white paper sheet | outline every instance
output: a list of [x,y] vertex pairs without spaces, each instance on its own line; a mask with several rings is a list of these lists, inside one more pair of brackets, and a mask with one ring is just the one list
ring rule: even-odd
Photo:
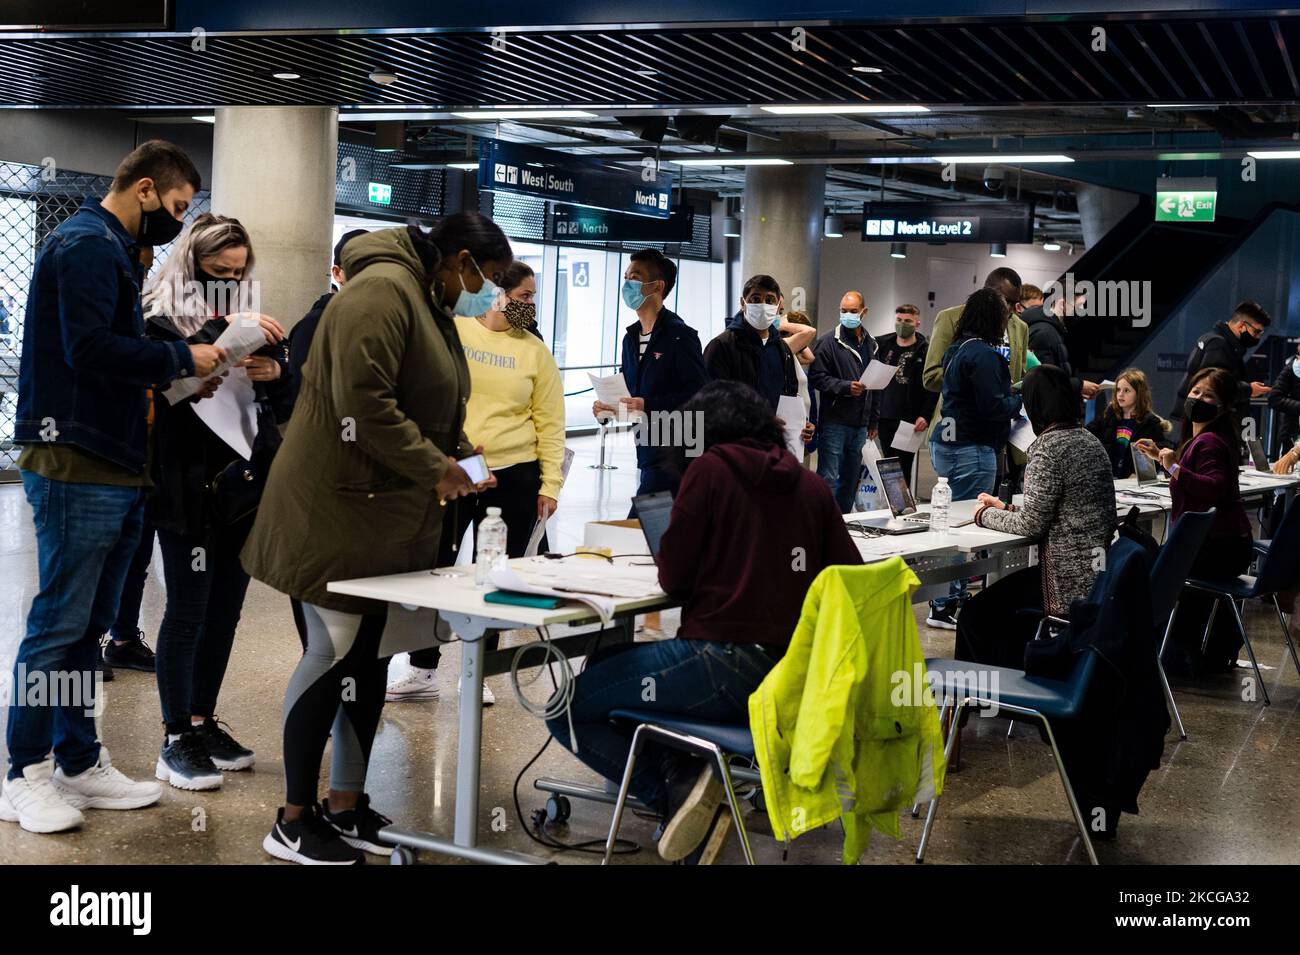
[[489,578],[492,585],[500,589],[580,601],[595,611],[607,626],[619,601],[652,597],[661,593],[657,580],[657,569],[649,561],[645,565],[609,564],[602,561],[599,566],[583,567],[579,562],[590,563],[580,558],[576,560],[502,563],[491,570]]
[[564,450],[563,461],[561,470],[562,474],[562,482],[566,481],[575,455],[575,451],[567,446]]
[[588,372],[588,376],[596,394],[596,399],[605,404],[618,408],[620,398],[631,397],[626,385],[626,381],[621,373],[607,376],[597,376]]
[[178,379],[162,392],[172,405],[197,393],[204,382],[225,373],[235,364],[264,346],[266,339],[259,323],[250,319],[239,319],[228,326],[214,344],[226,350],[228,360],[205,378],[194,376]]
[[871,361],[864,370],[859,380],[868,390],[881,390],[887,387],[896,374],[898,367],[878,361]]
[[801,434],[806,422],[802,401],[799,396],[779,396],[776,415],[784,421],[784,431],[787,447],[798,460],[802,461],[805,451]]
[[1116,389],[1116,382],[1110,379],[1106,379],[1098,383],[1098,388],[1101,390]]
[[542,536],[546,533],[546,522],[540,518],[536,520],[523,556],[528,557],[532,557],[537,556]]
[[891,448],[905,452],[915,452],[920,448],[925,436],[926,430],[916,431],[912,425],[901,421],[891,442]]
[[1036,439],[1036,435],[1027,417],[1021,416],[1013,421],[1008,442],[1020,451],[1027,453],[1030,446]]
[[195,413],[206,426],[245,460],[251,460],[253,444],[258,432],[254,387],[244,368],[234,368],[222,382],[213,396],[196,402],[191,405]]

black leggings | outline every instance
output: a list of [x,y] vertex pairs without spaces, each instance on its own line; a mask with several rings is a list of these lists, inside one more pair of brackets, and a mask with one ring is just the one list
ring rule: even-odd
[[1041,565],[1034,565],[1004,576],[968,599],[957,619],[955,658],[987,665],[1023,669],[1026,645],[1031,641],[1044,614],[1042,588]]
[[[1179,598],[1175,623],[1171,636],[1171,646],[1166,652],[1166,666],[1174,672],[1197,674],[1203,671],[1220,671],[1228,669],[1235,663],[1243,643],[1237,630],[1232,611],[1225,601],[1220,604],[1205,652],[1201,652],[1204,630],[1216,598],[1204,592],[1185,587]],[[1193,564],[1189,576],[1204,579],[1231,579],[1246,572],[1253,558],[1253,540],[1248,537],[1207,537]]]
[[[450,503],[455,509],[452,521],[444,522],[437,563],[441,567],[455,563],[458,548],[467,528],[472,523],[476,530],[484,518],[488,507],[501,507],[501,516],[507,526],[507,556],[513,558],[522,557],[537,518],[536,503],[541,486],[539,461],[518,464],[496,471],[497,486],[467,498],[460,498]],[[437,668],[441,652],[440,647],[435,646],[410,653],[410,666],[426,669]],[[485,651],[497,650],[500,633],[491,632],[485,636]],[[544,534],[539,551],[547,550],[547,542]]]
[[326,739],[333,736],[330,788],[348,792],[364,792],[366,772],[385,697],[388,659],[378,656],[388,612],[363,615],[349,614],[296,602],[295,620],[300,621],[306,638],[305,652],[290,680],[285,699],[283,737],[287,803],[298,806],[312,805],[317,801],[320,770]]

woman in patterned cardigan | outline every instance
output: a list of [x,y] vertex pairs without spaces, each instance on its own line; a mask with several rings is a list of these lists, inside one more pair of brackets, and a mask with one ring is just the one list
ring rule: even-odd
[[1022,505],[1006,505],[991,495],[981,494],[975,518],[978,526],[1035,539],[1040,547],[1038,564],[1003,577],[969,600],[957,622],[956,657],[991,665],[1022,668],[1025,645],[1031,640],[1043,614],[1067,617],[1074,599],[1088,596],[1098,574],[1104,567],[1104,556],[1114,534],[1117,518],[1110,459],[1098,438],[1080,425],[1081,407],[1068,375],[1055,365],[1041,365],[1026,374],[1023,390],[1025,409],[1037,437],[1029,451]]

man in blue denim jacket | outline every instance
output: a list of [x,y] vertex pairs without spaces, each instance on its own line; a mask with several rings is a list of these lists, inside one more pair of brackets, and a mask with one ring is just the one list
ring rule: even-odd
[[139,246],[169,243],[181,230],[181,220],[200,184],[199,174],[185,153],[170,143],[150,141],[137,148],[118,166],[109,195],[99,202],[90,199],[47,238],[35,263],[24,328],[15,437],[25,447],[18,461],[36,527],[40,581],[17,657],[7,731],[9,770],[0,790],[0,818],[35,832],[59,832],[82,824],[82,809],[134,809],[155,803],[162,793],[155,782],[135,783],[113,767],[94,730],[95,675],[99,638],[114,621],[124,577],[140,537],[147,487],[149,388],[186,375],[210,376],[226,356],[215,346],[149,342],[143,336],[138,259]]

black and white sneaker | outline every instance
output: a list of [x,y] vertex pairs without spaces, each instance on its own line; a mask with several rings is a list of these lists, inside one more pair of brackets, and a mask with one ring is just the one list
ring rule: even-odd
[[345,842],[336,829],[323,820],[318,806],[310,806],[293,822],[285,822],[283,808],[278,810],[276,823],[263,842],[264,850],[278,859],[308,865],[338,865],[361,864],[365,862],[364,853]]
[[213,764],[219,769],[227,771],[239,771],[251,768],[255,762],[255,753],[235,740],[222,726],[229,726],[215,717],[207,717],[203,723],[195,727],[195,731],[206,747]]
[[956,609],[950,605],[941,609],[931,606],[926,621],[927,627],[949,630],[956,630]]
[[138,630],[126,643],[118,644],[111,638],[106,641],[103,650],[103,661],[111,667],[136,670],[143,672],[155,672],[155,654],[144,641],[143,631]]
[[179,734],[175,740],[165,739],[156,767],[155,777],[177,788],[192,791],[212,790],[222,787],[223,777],[211,759],[203,742],[196,731]]
[[392,820],[371,808],[369,796],[363,793],[354,809],[335,813],[330,811],[327,799],[322,802],[321,810],[324,821],[336,830],[342,839],[351,846],[373,854],[390,856],[394,845],[382,841],[380,831],[391,824]]

